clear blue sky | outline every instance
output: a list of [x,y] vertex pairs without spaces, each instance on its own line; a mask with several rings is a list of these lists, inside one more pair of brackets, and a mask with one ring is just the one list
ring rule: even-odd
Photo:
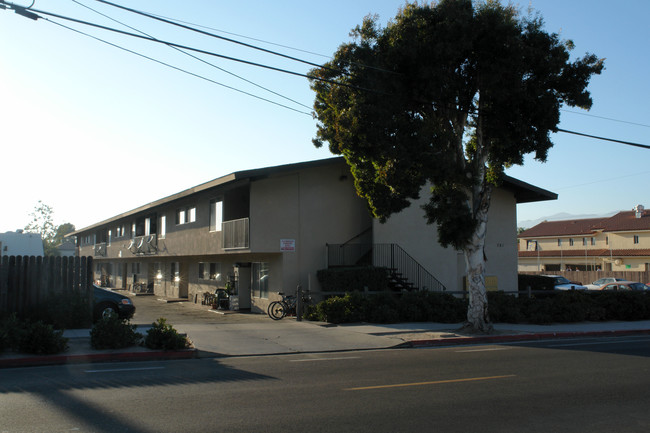
[[[330,157],[327,149],[314,149],[315,122],[308,114],[314,98],[306,79],[216,58],[202,57],[223,70],[206,65],[166,47],[51,18],[56,21],[220,83],[220,85],[169,68],[42,20],[32,21],[7,10],[0,10],[0,204],[0,233],[24,227],[39,199],[54,208],[55,223],[71,222],[80,228],[234,171]],[[560,128],[650,145],[649,62],[648,54],[650,3],[646,0],[605,1],[601,0],[532,0],[530,5],[544,16],[547,30],[574,41],[576,57],[590,51],[606,59],[606,70],[589,85],[595,103],[589,113],[568,107],[563,113]],[[369,12],[386,21],[395,15],[403,0],[369,0],[310,2],[292,0],[231,2],[199,1],[118,1],[130,7],[212,28],[218,34],[322,64]],[[545,165],[528,159],[525,166],[509,169],[507,174],[559,194],[557,201],[517,206],[520,222],[558,213],[595,214],[631,209],[636,203],[649,206],[650,150],[558,133],[553,138],[555,144]],[[138,17],[91,0],[78,1],[155,37],[227,55],[305,73],[311,67]],[[71,1],[36,1],[33,8],[129,30]],[[298,113],[224,87],[228,86],[296,108]],[[298,105],[233,76],[225,70],[305,105]],[[525,14],[529,1],[516,2]],[[265,42],[303,50],[298,51]]]

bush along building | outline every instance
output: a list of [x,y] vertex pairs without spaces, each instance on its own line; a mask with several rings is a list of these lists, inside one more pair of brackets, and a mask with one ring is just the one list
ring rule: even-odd
[[[451,249],[444,249],[438,244],[435,227],[427,225],[421,207],[427,196],[428,187],[423,188],[422,203],[417,202],[382,224],[371,217],[364,201],[357,196],[349,169],[342,157],[321,160],[236,172],[161,199],[76,231],[67,236],[77,238],[79,256],[94,256],[94,278],[106,286],[121,289],[146,288],[159,297],[201,303],[205,293],[214,293],[217,288],[227,288],[231,294],[231,308],[265,312],[269,303],[279,297],[278,292],[294,293],[298,285],[318,296],[320,285],[316,277],[318,270],[366,264],[389,268],[396,288],[459,291],[464,287],[465,264],[461,253]],[[493,194],[486,247],[489,280],[492,289],[517,291],[516,204],[527,202],[554,199],[557,195],[508,177]]]
[[646,272],[650,271],[650,212],[641,205],[637,205],[631,211],[622,211],[610,217],[554,221],[545,221],[519,234],[519,271],[530,272],[542,271],[546,272],[573,271],[627,271]]

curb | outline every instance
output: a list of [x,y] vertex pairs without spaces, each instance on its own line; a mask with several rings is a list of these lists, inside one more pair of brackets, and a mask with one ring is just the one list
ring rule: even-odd
[[36,355],[27,357],[19,358],[0,359],[0,368],[7,368],[41,366],[103,362],[151,361],[160,360],[168,360],[189,359],[198,358],[198,349],[186,349],[177,351],[158,351],[128,352],[70,355]]
[[512,342],[531,341],[551,339],[588,337],[618,336],[631,335],[646,335],[650,334],[650,330],[621,330],[617,331],[596,331],[574,332],[554,332],[491,336],[467,337],[459,337],[444,339],[418,340],[409,341],[405,343],[406,347],[414,348],[444,346],[463,345],[489,343],[499,343]]

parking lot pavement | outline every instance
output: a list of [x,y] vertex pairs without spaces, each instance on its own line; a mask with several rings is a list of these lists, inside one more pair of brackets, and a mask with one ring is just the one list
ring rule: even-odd
[[227,323],[231,324],[240,323],[257,323],[271,320],[267,315],[254,313],[216,310],[212,310],[209,306],[187,301],[164,300],[154,295],[147,295],[143,296],[130,296],[136,308],[135,316],[131,319],[131,324],[142,325],[150,325],[157,320],[162,317],[166,319],[167,323],[173,326],[185,324],[220,324]]

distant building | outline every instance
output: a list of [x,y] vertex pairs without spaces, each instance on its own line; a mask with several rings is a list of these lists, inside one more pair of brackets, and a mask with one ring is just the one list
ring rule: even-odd
[[595,270],[610,271],[650,271],[650,212],[641,205],[636,205],[632,211],[622,211],[611,217],[555,221],[545,221],[518,234],[519,246],[519,271],[540,271],[551,272],[569,270],[591,271]]
[[66,238],[61,244],[56,247],[59,253],[59,256],[64,257],[74,257],[76,254],[76,243],[74,238]]
[[43,256],[44,252],[42,239],[40,234],[34,233],[26,233],[21,229],[11,232],[0,233],[0,257],[5,256]]

